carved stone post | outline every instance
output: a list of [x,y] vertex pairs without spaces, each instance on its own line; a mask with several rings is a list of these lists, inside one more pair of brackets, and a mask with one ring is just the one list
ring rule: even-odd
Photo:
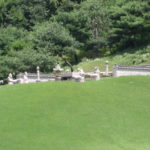
[[106,66],[105,75],[108,76],[109,74],[109,65],[108,67],[109,61],[105,61],[105,68]]
[[40,82],[40,68],[41,67],[37,66],[37,82]]

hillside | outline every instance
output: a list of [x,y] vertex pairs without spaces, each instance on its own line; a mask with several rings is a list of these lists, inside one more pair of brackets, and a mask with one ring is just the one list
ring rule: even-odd
[[150,46],[147,46],[147,47],[139,49],[135,51],[127,51],[127,50],[123,52],[116,54],[105,57],[93,59],[83,59],[83,61],[77,65],[74,66],[74,69],[81,68],[83,68],[83,70],[91,72],[92,70],[93,72],[94,67],[97,66],[99,67],[101,71],[105,71],[105,61],[109,60],[109,69],[112,70],[114,65],[116,64],[121,65],[137,65],[150,64]]
[[65,82],[60,82],[42,83],[22,85],[6,86],[0,86],[0,150],[44,150],[48,149],[57,150],[150,150],[150,134],[149,130],[150,124],[150,91],[149,93],[150,85],[150,77],[124,77],[120,78],[103,79],[97,82],[91,81],[83,83]]
[[[41,72],[48,73],[52,72],[57,63],[64,67],[71,67],[80,63],[81,63],[83,59],[92,59],[101,58],[105,61],[105,56],[109,57],[112,64],[116,63],[125,64],[138,64],[145,63],[149,57],[148,55],[141,58],[138,56],[130,56],[126,58],[126,51],[133,53],[129,50],[139,51],[140,47],[145,47],[150,44],[150,1],[136,0],[128,1],[130,0],[0,0],[0,76],[0,80],[6,80],[10,72],[16,75],[20,72],[35,72],[35,67],[40,66]],[[121,54],[111,59],[116,53],[120,53]]]

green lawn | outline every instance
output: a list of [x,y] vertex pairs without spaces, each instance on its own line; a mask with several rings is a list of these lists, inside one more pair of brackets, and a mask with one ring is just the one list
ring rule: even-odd
[[120,78],[110,78],[97,81],[91,81],[83,83],[67,82],[59,82],[43,83],[9,86],[0,86],[0,150],[150,150],[150,77],[122,77]]

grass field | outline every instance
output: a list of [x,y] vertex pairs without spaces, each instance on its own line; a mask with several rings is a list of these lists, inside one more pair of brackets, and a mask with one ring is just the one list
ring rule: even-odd
[[59,82],[43,83],[9,86],[0,86],[0,150],[150,150],[150,77],[122,77],[120,78],[110,78],[97,81],[91,81],[83,83],[67,82]]

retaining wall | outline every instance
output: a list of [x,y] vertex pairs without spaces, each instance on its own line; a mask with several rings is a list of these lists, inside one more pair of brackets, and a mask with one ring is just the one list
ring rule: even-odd
[[117,65],[115,67],[114,65],[113,74],[114,77],[125,76],[141,76],[139,75],[144,76],[150,76],[150,65],[135,66],[123,66]]

